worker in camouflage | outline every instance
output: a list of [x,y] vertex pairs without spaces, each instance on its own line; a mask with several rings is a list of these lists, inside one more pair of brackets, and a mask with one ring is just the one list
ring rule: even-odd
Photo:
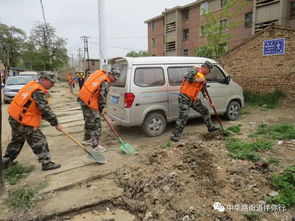
[[[38,83],[33,81],[22,88],[12,101],[8,109],[9,117],[9,122],[11,129],[12,136],[9,142],[4,156],[3,157],[4,168],[6,168],[17,163],[14,161],[20,153],[25,142],[26,141],[37,156],[39,161],[42,165],[42,171],[60,168],[60,164],[57,164],[51,161],[48,144],[45,136],[40,129],[40,123],[42,118],[47,121],[59,131],[63,130],[59,124],[56,115],[54,114],[47,101],[46,92],[54,85],[55,77],[53,73],[48,73],[42,72]],[[23,106],[19,106],[24,99]],[[20,112],[19,112],[15,109],[20,109]]]
[[[220,129],[213,125],[210,114],[208,110],[202,103],[200,99],[198,99],[198,95],[200,92],[208,99],[207,95],[204,90],[205,84],[205,77],[211,70],[214,66],[208,61],[206,61],[201,68],[194,68],[185,76],[182,84],[180,89],[180,93],[178,97],[179,107],[179,116],[176,122],[174,131],[171,137],[171,141],[178,141],[181,134],[185,126],[187,121],[190,108],[192,108],[196,111],[200,113],[207,127],[209,132],[211,132]],[[210,103],[210,106],[215,105]]]
[[[101,133],[101,121],[100,117],[106,105],[107,101],[107,96],[111,82],[117,81],[120,77],[120,71],[116,68],[112,68],[110,72],[108,73],[102,70],[99,70],[90,75],[88,79],[85,82],[79,93],[79,100],[83,114],[84,120],[85,121],[84,128],[84,137],[81,144],[87,145],[91,145],[95,151],[101,152],[105,152],[106,148],[99,144],[99,140]],[[96,93],[97,89],[100,92]]]

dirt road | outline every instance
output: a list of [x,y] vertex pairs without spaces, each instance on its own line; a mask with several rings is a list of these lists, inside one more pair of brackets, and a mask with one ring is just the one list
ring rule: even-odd
[[[30,186],[46,180],[48,184],[41,194],[42,198],[37,203],[35,207],[21,216],[9,210],[3,202],[6,196],[0,198],[0,220],[28,220],[36,218],[43,220],[115,220],[122,221],[133,220],[244,220],[243,211],[232,209],[237,205],[259,205],[262,198],[272,191],[268,177],[294,163],[295,153],[295,144],[276,144],[275,150],[264,153],[268,156],[275,156],[281,163],[267,171],[257,171],[253,162],[242,160],[236,160],[229,157],[223,136],[208,136],[206,129],[201,119],[194,119],[189,121],[185,129],[183,138],[176,144],[169,144],[169,138],[173,124],[169,124],[165,133],[159,137],[153,138],[146,137],[140,128],[127,128],[115,126],[125,141],[133,145],[137,150],[136,154],[129,156],[125,155],[118,149],[119,143],[103,121],[102,144],[110,149],[104,154],[108,159],[107,164],[99,165],[94,163],[70,140],[44,122],[42,129],[47,137],[52,156],[52,160],[62,164],[61,168],[55,171],[41,172],[35,156],[26,144],[18,159],[19,163],[26,165],[35,165],[36,169],[26,178],[19,182],[18,186]],[[60,122],[67,131],[78,139],[82,139],[84,122],[80,108],[75,96],[71,96],[65,83],[60,83],[51,91],[52,97],[50,102]],[[272,110],[266,110],[262,108],[247,108],[249,113],[241,116],[237,122],[223,121],[225,127],[241,124],[242,134],[236,136],[246,139],[259,123],[264,122],[270,123],[287,122],[295,123],[294,114],[295,107],[284,107]],[[290,220],[295,211],[294,207],[284,212],[278,212],[264,213],[264,220]],[[213,208],[214,202],[218,202],[225,207],[225,211],[221,212]],[[4,137],[8,136],[8,126],[4,115]],[[7,141],[3,140],[3,146],[6,147]],[[7,185],[8,190],[15,187]]]

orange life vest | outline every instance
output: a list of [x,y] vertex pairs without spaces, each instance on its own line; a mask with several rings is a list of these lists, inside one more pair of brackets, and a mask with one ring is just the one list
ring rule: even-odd
[[[203,82],[194,82],[190,83],[188,80],[184,80],[181,85],[180,91],[181,93],[186,95],[187,96],[191,99],[196,100],[200,91],[201,91],[204,85]],[[197,74],[194,76],[196,80],[197,79],[203,78],[205,81],[205,76],[202,72],[202,70],[201,68],[197,68]]]
[[41,90],[45,93],[47,93],[47,91],[43,86],[38,83],[34,81],[31,81],[21,89],[18,93],[14,98],[8,108],[8,114],[14,119],[20,123],[24,125],[35,127],[39,127],[41,122],[42,116],[42,114],[37,105],[35,101],[32,97],[32,93],[39,89],[40,90]]
[[110,83],[110,81],[108,77],[106,75],[107,72],[103,70],[97,70],[89,76],[89,77],[84,84],[79,93],[79,98],[90,108],[94,110],[99,110],[99,107],[98,98],[100,90],[100,86],[103,81],[108,81],[106,82]]

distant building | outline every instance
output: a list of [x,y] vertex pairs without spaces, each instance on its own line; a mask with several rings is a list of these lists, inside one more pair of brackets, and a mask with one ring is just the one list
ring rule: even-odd
[[[202,14],[203,10],[202,9],[212,11],[216,13],[220,12],[223,8],[227,1],[228,0],[199,0],[183,6],[179,6],[163,11],[161,15],[149,19],[144,22],[148,25],[148,52],[155,56],[195,56],[195,48],[206,44],[206,39],[202,34],[202,30],[206,22]],[[228,41],[228,49],[231,49],[241,43],[242,41],[263,28],[271,24],[275,24],[293,27],[295,27],[295,0],[240,0],[243,1],[249,2],[249,6],[245,7],[239,14],[228,21],[226,18],[219,21],[225,24],[239,21],[243,19],[244,21],[240,26],[232,28],[227,28],[232,37]]]

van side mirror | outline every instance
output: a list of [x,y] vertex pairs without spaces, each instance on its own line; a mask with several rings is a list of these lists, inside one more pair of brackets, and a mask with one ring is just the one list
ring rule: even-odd
[[231,76],[226,76],[224,80],[225,85],[226,84],[229,84],[231,78],[229,77]]

